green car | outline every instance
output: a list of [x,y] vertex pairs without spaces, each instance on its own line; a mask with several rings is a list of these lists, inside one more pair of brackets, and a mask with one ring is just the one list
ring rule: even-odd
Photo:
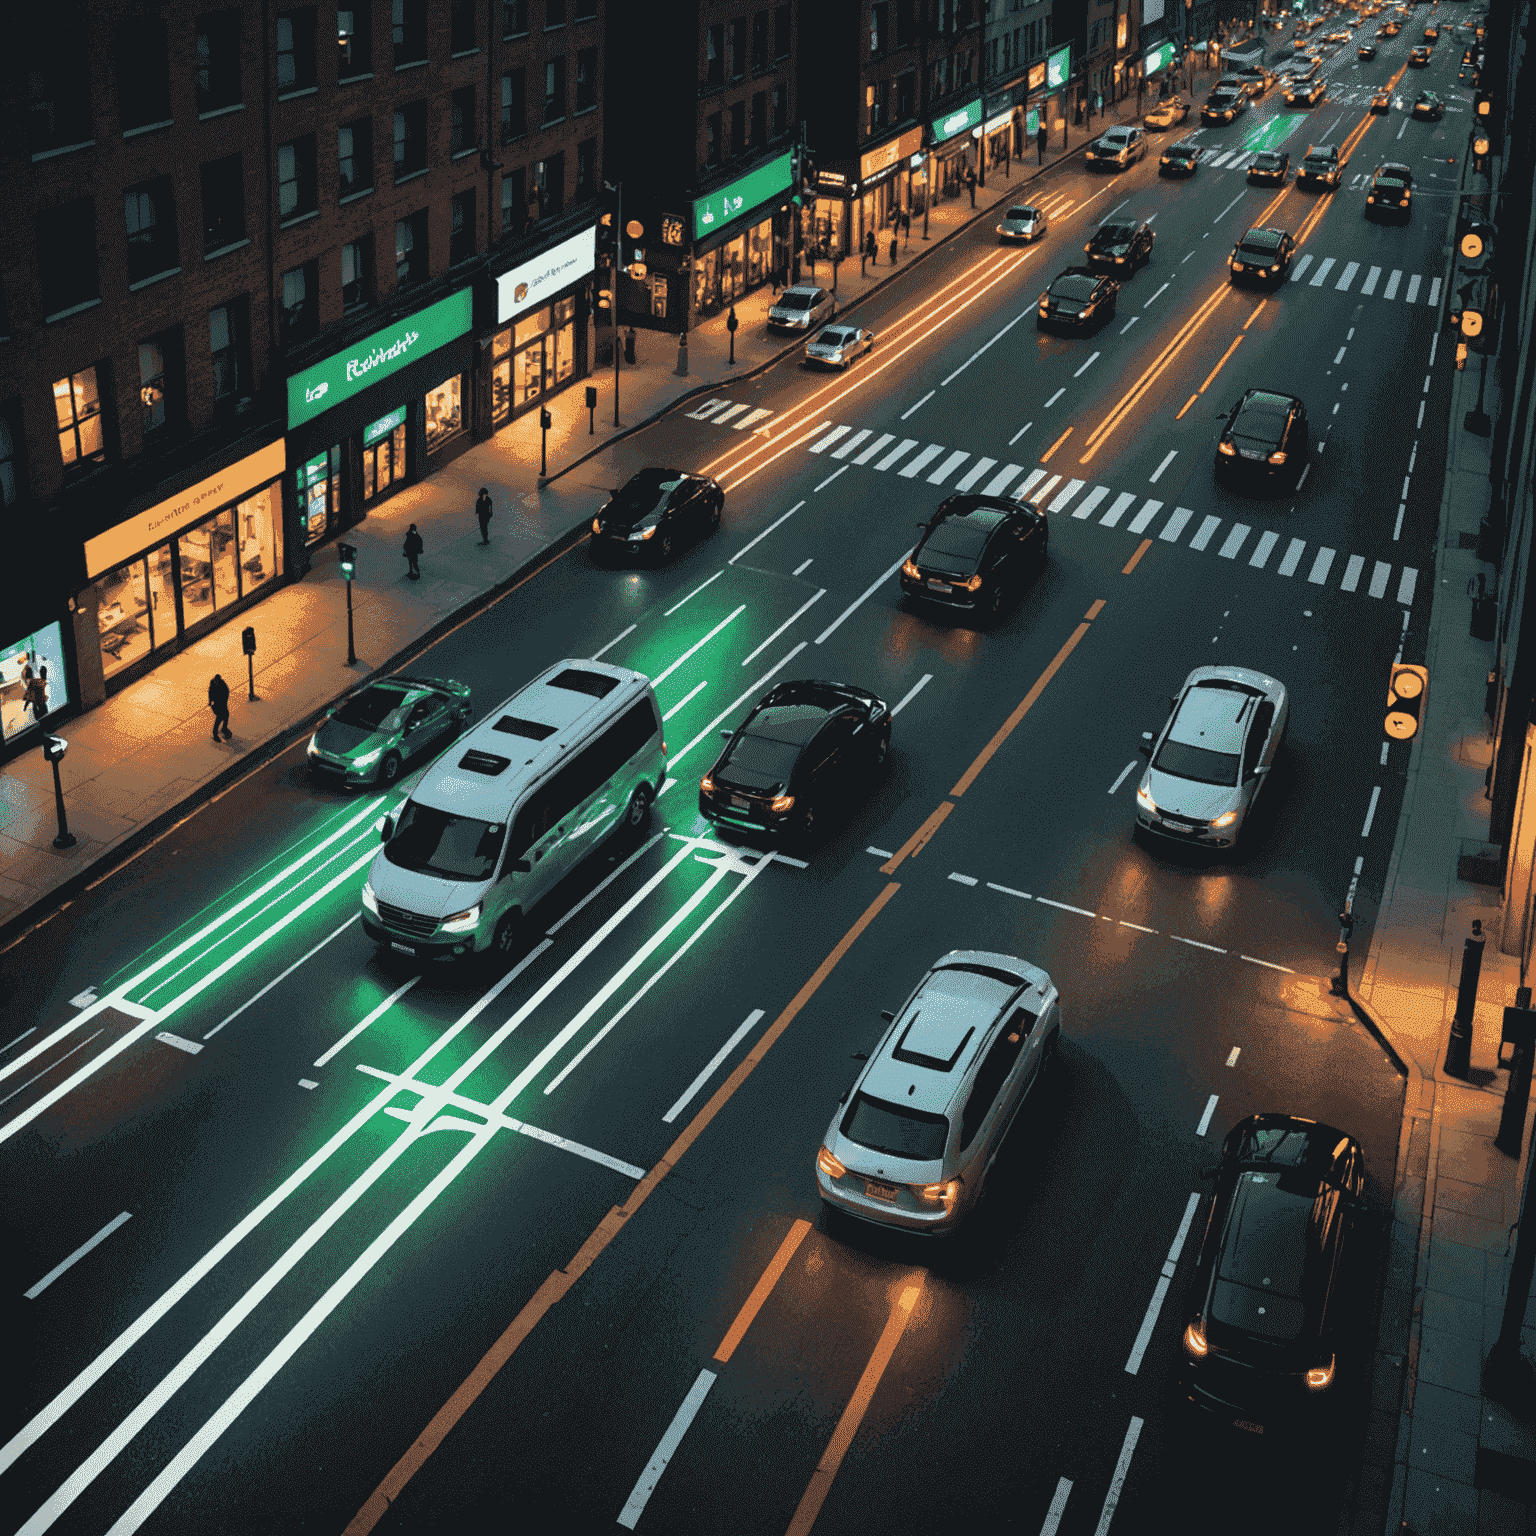
[[373,680],[341,702],[312,736],[307,751],[310,768],[321,778],[348,784],[393,784],[407,760],[443,750],[462,730],[471,716],[471,687],[456,680],[395,676]]

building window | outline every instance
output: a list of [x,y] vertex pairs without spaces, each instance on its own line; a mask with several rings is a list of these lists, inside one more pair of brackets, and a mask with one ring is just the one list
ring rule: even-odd
[[502,0],[502,30],[504,38],[525,35],[529,30],[529,21],[528,0]]
[[178,328],[138,343],[140,385],[141,425],[146,448],[150,446],[150,439],[179,423],[183,417],[185,391],[182,385],[182,353],[180,333]]
[[45,315],[50,316],[76,307],[99,297],[93,200],[87,196],[39,213],[36,220],[36,233],[42,301]]
[[780,4],[775,8],[774,23],[774,55],[775,61],[789,57],[790,49],[791,8],[789,4]]
[[338,10],[338,78],[342,81],[372,72],[370,24],[370,10],[365,0],[359,0],[352,8]]
[[427,277],[427,210],[422,210],[396,223],[395,232],[397,286],[403,288],[422,282]]
[[596,138],[588,138],[578,143],[576,150],[576,177],[573,201],[582,201],[596,194],[597,142]]
[[739,101],[730,106],[730,141],[729,152],[732,157],[740,156],[745,149],[746,102]]
[[915,70],[908,70],[896,78],[896,121],[905,121],[913,117],[916,109],[915,101],[917,78]]
[[117,66],[119,129],[126,130],[165,122],[171,117],[166,23],[156,18],[141,16],[128,23],[120,23],[115,37],[114,52]]
[[450,49],[453,54],[464,53],[477,49],[476,24],[476,0],[452,0],[450,15]]
[[522,236],[527,216],[525,168],[519,167],[512,170],[504,170],[501,182],[502,221],[501,226],[503,239],[514,239]]
[[771,137],[776,140],[785,133],[787,125],[787,98],[786,87],[782,84],[778,84],[773,87],[772,96]]
[[20,500],[20,459],[17,445],[21,440],[18,418],[19,413],[15,405],[0,409],[0,506],[13,506]]
[[545,96],[542,122],[547,125],[557,122],[564,118],[566,111],[566,58],[562,55],[547,59],[545,66]]
[[723,55],[724,43],[724,26],[716,24],[707,28],[705,35],[705,89],[713,89],[722,85],[724,77]]
[[201,166],[201,183],[205,253],[221,249],[243,239],[245,235],[243,216],[243,177],[242,156],[237,153]]
[[540,217],[547,218],[556,216],[564,210],[564,152],[561,151],[536,164],[536,187]]
[[768,11],[760,10],[754,14],[753,21],[752,52],[752,67],[755,72],[764,70],[767,66],[768,38]]
[[372,189],[373,175],[371,144],[371,118],[363,118],[340,126],[338,130],[338,196],[342,198]]
[[450,219],[449,264],[455,265],[475,255],[477,248],[477,235],[475,211],[475,191],[471,189],[454,195],[451,202]]
[[767,92],[760,91],[753,94],[751,105],[751,145],[755,148],[761,148],[766,141],[767,125]]
[[454,90],[451,99],[451,130],[450,151],[454,154],[478,147],[475,110],[475,91],[473,85]]
[[209,333],[213,383],[213,396],[216,406],[232,407],[248,390],[248,339],[247,300],[242,297],[209,310]]
[[738,80],[744,77],[747,67],[747,22],[744,16],[731,21],[727,34],[730,47],[730,72],[732,80]]
[[105,434],[97,367],[91,367],[56,381],[53,387],[56,409],[61,459],[65,472],[69,473],[106,460]]
[[427,0],[392,0],[392,30],[394,63],[396,68],[423,61],[427,58]]
[[241,15],[238,10],[225,10],[198,16],[196,26],[197,108],[201,114],[241,103],[242,99],[240,47],[240,29]]
[[871,6],[870,43],[870,56],[877,55],[890,45],[889,34],[889,3],[877,3]]
[[314,135],[308,135],[278,147],[279,219],[296,218],[317,209],[316,140]]
[[518,68],[501,77],[501,143],[506,144],[527,135],[526,105],[526,71]]
[[597,84],[598,50],[595,46],[578,50],[576,66],[576,111],[580,113],[595,108],[597,104]]
[[367,307],[373,302],[373,282],[372,237],[364,237],[342,246],[341,257],[343,310],[348,313]]
[[307,7],[280,13],[276,19],[277,63],[276,74],[277,91],[282,92],[309,88],[316,84],[315,8]]
[[545,29],[548,30],[566,25],[566,0],[545,0]]
[[705,143],[704,168],[719,166],[721,158],[720,136],[721,132],[721,114],[717,112],[707,116],[705,120]]
[[[15,99],[24,116],[28,151],[36,153],[89,141],[93,136],[86,86],[89,75],[83,56],[85,33],[84,5],[66,5],[25,10],[36,16],[36,33],[17,37],[23,9],[13,13],[9,32],[6,107]],[[69,39],[69,45],[61,46],[60,39]]]
[[394,112],[394,174],[397,181],[426,167],[426,123],[427,103],[420,100]]
[[126,189],[124,197],[127,250],[127,270],[130,283],[135,283],[179,267],[179,257],[172,181],[171,177],[163,177]]
[[284,346],[291,346],[308,339],[318,332],[317,262],[311,261],[283,274],[281,301],[281,327]]

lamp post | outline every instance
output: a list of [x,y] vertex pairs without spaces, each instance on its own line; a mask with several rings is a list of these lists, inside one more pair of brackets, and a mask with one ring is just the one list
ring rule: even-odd
[[68,828],[65,805],[61,785],[59,765],[68,748],[68,742],[63,738],[51,735],[44,738],[43,747],[45,759],[52,764],[59,832],[53,841],[54,848],[62,850],[74,846],[77,840]]
[[624,235],[622,213],[622,180],[615,184],[604,182],[604,189],[615,193],[613,268],[613,290],[611,298],[611,310],[613,329],[614,397],[614,409],[613,422],[615,429],[620,425],[620,369],[618,313],[619,279]]
[[[355,572],[356,548],[348,543],[338,541],[338,555],[341,572],[346,582],[348,634],[348,650],[347,665],[356,665],[354,645],[352,583]],[[248,655],[254,653],[255,643],[254,630],[247,629],[246,634],[250,636]]]

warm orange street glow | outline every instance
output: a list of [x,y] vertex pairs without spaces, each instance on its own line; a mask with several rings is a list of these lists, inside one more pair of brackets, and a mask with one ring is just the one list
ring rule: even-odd
[[1220,370],[1229,359],[1244,338],[1242,333],[1239,333],[1199,387],[1198,394],[1203,394],[1212,382]]
[[1041,457],[1041,463],[1047,462],[1057,449],[1063,444],[1073,431],[1073,427],[1068,427],[1052,444]]

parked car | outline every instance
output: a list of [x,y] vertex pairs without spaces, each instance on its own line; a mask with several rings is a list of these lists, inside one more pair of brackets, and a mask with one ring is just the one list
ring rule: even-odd
[[770,329],[811,331],[835,317],[837,310],[836,299],[829,291],[814,285],[803,284],[784,289],[768,312],[767,324]]
[[443,749],[459,735],[471,717],[471,686],[452,679],[424,678],[395,675],[368,682],[336,705],[312,735],[307,750],[307,760],[315,777],[352,785],[393,783],[407,763]]
[[724,504],[724,489],[711,477],[668,468],[649,468],[638,471],[624,486],[614,492],[592,520],[593,555],[622,558],[648,557],[665,562],[682,543],[718,529]]

